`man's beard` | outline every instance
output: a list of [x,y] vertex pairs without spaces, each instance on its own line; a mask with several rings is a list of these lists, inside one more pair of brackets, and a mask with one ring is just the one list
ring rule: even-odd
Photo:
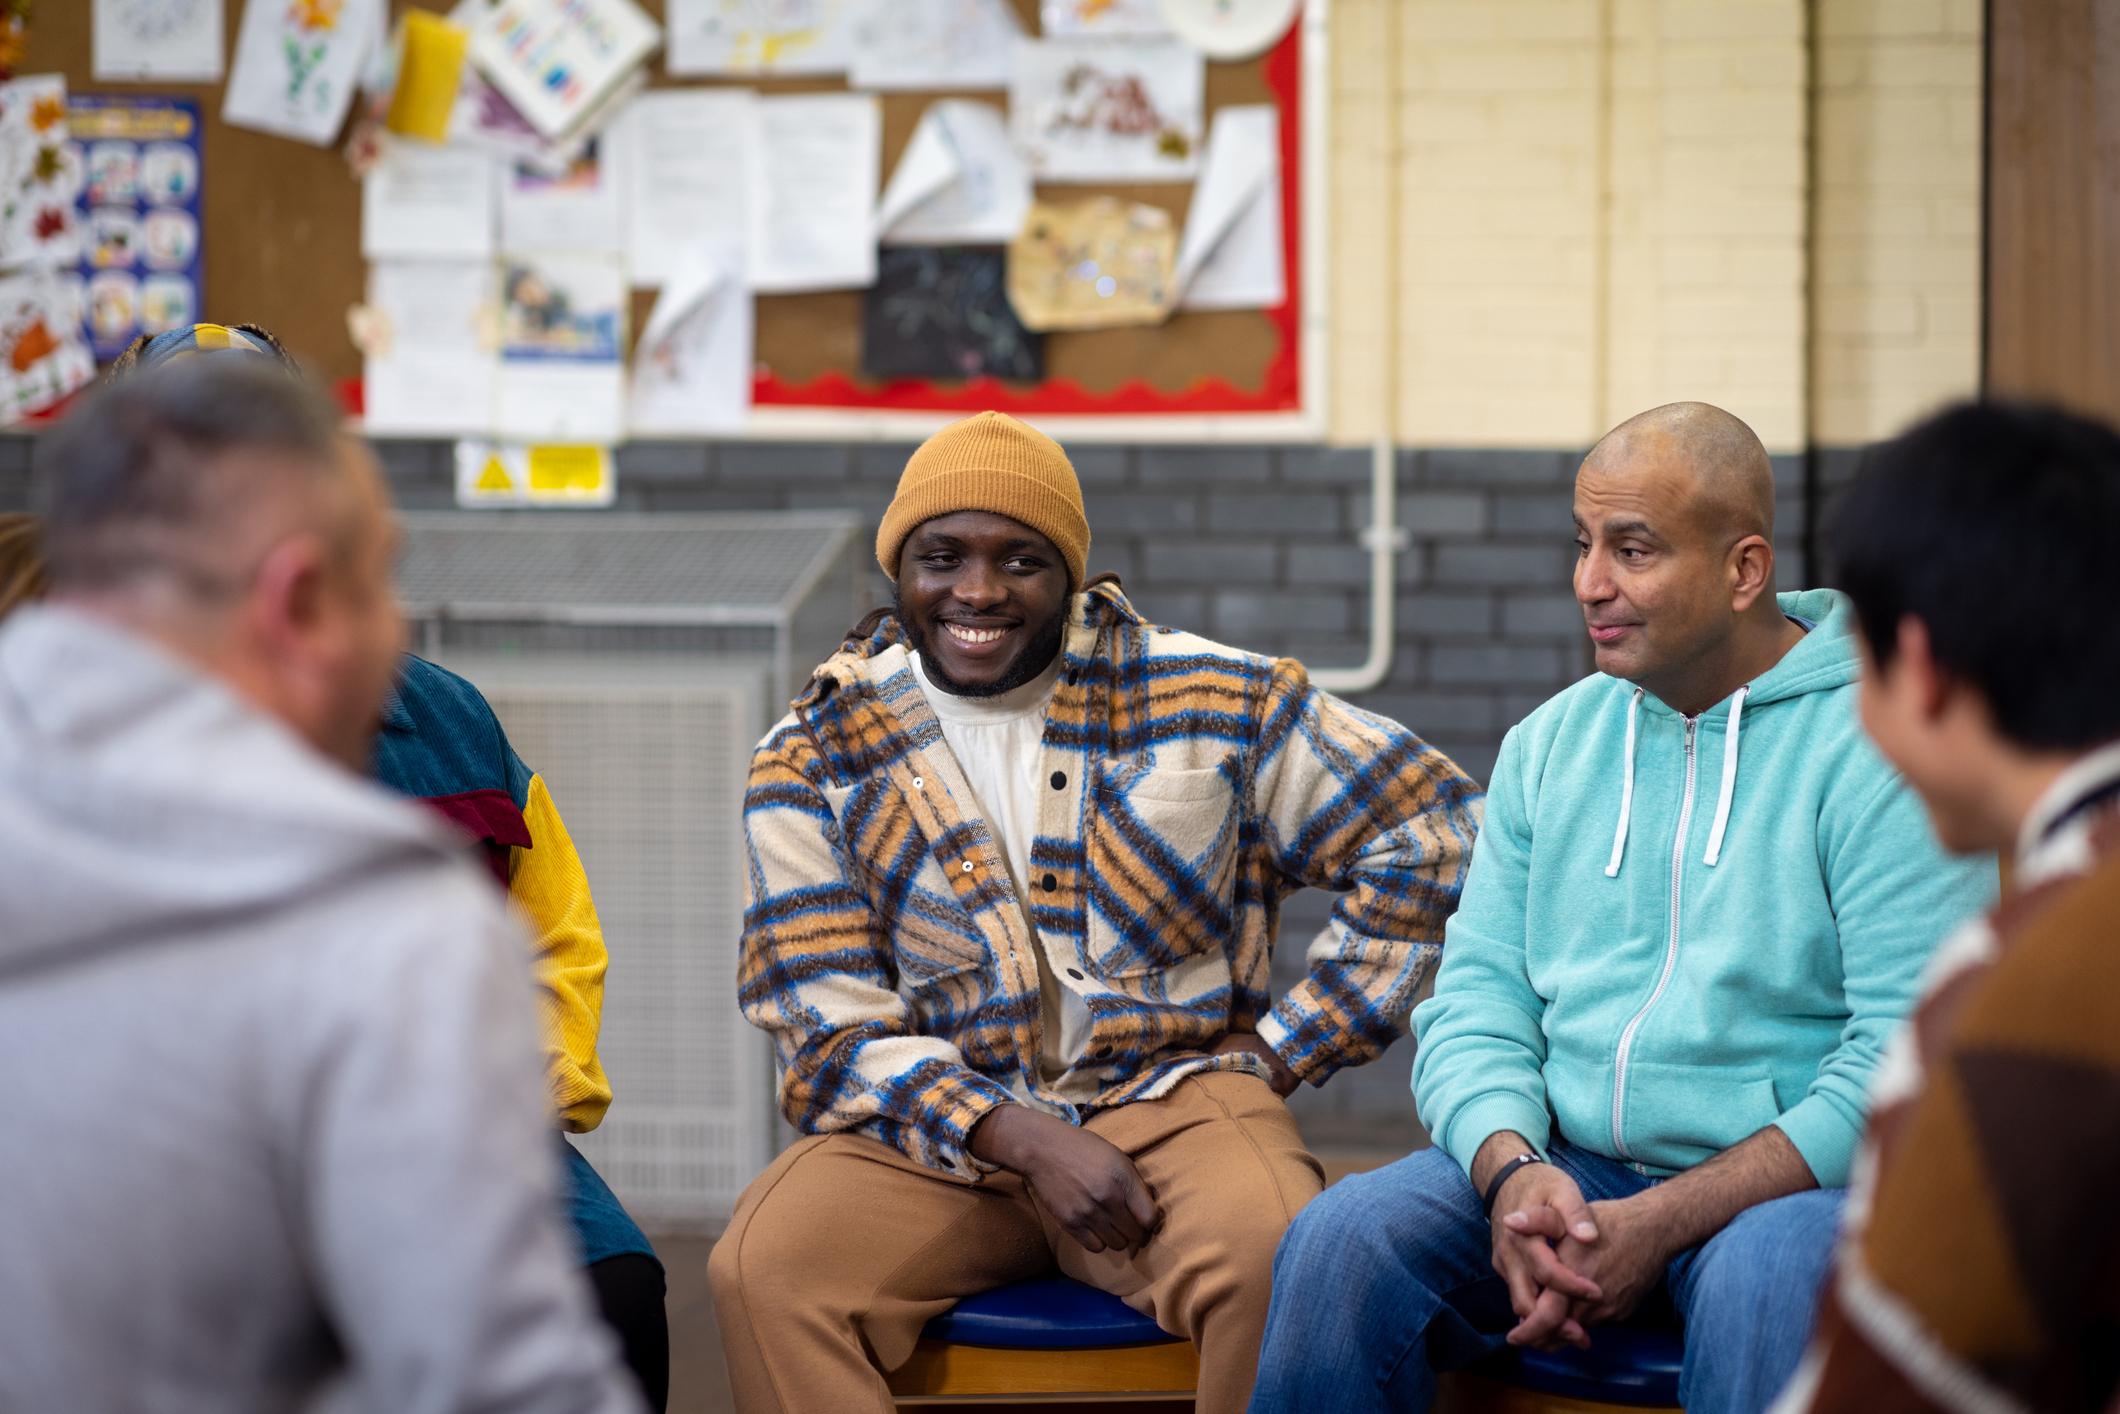
[[894,613],[911,649],[922,654],[921,669],[932,684],[955,697],[988,698],[1003,695],[1036,679],[1052,664],[1062,648],[1068,613],[1068,602],[1064,600],[1046,622],[1036,627],[1026,645],[992,683],[965,684],[951,677],[932,654],[925,653],[927,636],[907,610],[899,593],[894,590]]

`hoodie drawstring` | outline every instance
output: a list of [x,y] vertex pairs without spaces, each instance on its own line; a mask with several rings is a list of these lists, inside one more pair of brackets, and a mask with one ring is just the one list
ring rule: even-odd
[[1636,723],[1638,708],[1644,689],[1637,687],[1631,697],[1628,711],[1625,744],[1625,759],[1622,797],[1611,857],[1604,871],[1606,877],[1615,877],[1619,874],[1628,834],[1635,763]]
[[1732,699],[1727,725],[1723,769],[1718,803],[1703,863],[1711,868],[1717,864],[1724,839],[1734,793],[1738,761],[1741,711],[1750,690],[1749,685],[1739,689]]

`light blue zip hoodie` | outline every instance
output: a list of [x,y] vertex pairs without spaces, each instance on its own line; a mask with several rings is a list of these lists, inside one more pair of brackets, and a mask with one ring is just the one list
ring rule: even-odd
[[1513,1130],[1543,1150],[1554,1137],[1660,1176],[1692,1167],[1772,1123],[1786,1133],[1822,1186],[1842,1186],[1865,1121],[1867,1090],[1886,1041],[1913,1005],[1925,960],[1954,924],[1991,903],[1997,880],[1992,860],[1954,861],[1937,844],[1919,800],[1863,737],[1855,709],[1859,666],[1850,606],[1830,590],[1779,595],[1783,613],[1814,626],[1769,672],[1692,720],[1630,683],[1600,674],[1573,685],[1534,711],[1504,740],[1459,912],[1449,922],[1434,996],[1415,1011],[1417,1111],[1436,1141],[1469,1171],[1477,1148],[1496,1131]]

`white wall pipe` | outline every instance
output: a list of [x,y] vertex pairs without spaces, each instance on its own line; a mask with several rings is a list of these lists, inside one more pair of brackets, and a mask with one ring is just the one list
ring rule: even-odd
[[[1346,695],[1374,690],[1388,678],[1396,648],[1396,557],[1408,540],[1397,519],[1396,418],[1397,399],[1398,255],[1396,248],[1402,143],[1398,107],[1399,21],[1397,0],[1383,0],[1385,61],[1391,78],[1386,90],[1387,105],[1379,146],[1383,160],[1377,183],[1383,195],[1382,238],[1383,258],[1379,281],[1384,296],[1376,361],[1383,378],[1382,424],[1372,445],[1370,519],[1361,539],[1370,552],[1369,636],[1366,656],[1357,666],[1313,669],[1310,678],[1321,689]],[[1311,0],[1311,17],[1321,28],[1325,21],[1326,0]],[[1322,175],[1330,170],[1322,162],[1308,168]]]

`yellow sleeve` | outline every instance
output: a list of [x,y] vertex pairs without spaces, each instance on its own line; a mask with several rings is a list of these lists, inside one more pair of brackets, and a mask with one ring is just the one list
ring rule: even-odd
[[509,891],[529,920],[536,943],[535,969],[547,1046],[551,1056],[551,1084],[561,1126],[569,1132],[584,1133],[598,1126],[613,1096],[596,1055],[607,952],[590,888],[576,851],[541,777],[531,776],[524,812],[533,845],[515,851]]

